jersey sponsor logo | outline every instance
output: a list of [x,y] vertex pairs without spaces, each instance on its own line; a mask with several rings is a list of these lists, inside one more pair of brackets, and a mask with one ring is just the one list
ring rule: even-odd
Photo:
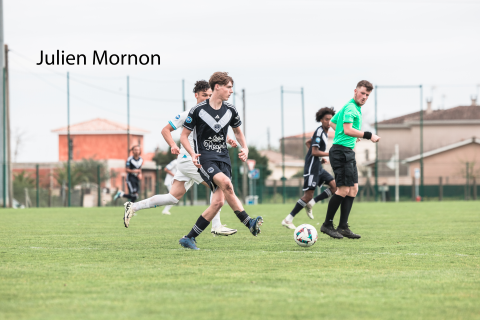
[[316,140],[317,143],[320,143],[320,139],[321,141],[320,137],[317,137]]
[[215,168],[212,167],[208,168],[207,172],[208,170],[208,173],[211,173],[215,170],[213,169]]
[[211,150],[220,153],[225,149],[227,148],[224,137],[223,135],[217,136],[216,135],[212,137],[214,138],[209,137],[209,139],[205,140],[204,139],[203,145],[206,150]]
[[192,118],[189,116],[188,116],[185,121],[187,123],[191,123],[192,122]]
[[176,120],[180,119],[181,115],[180,117],[180,114],[175,117]]

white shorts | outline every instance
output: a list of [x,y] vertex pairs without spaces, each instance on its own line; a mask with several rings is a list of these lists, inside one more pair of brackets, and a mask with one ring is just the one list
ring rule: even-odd
[[174,176],[173,180],[185,182],[184,186],[186,191],[195,183],[200,184],[204,181],[198,172],[198,168],[195,166],[190,158],[181,158],[183,159],[178,159],[177,170]]

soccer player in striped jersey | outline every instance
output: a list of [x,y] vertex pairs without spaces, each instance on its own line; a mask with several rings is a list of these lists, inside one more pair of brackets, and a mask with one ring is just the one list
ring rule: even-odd
[[[326,150],[328,138],[329,122],[335,114],[334,108],[323,107],[316,114],[316,121],[322,123],[315,131],[311,139],[306,142],[309,149],[305,159],[304,172],[304,182],[303,189],[304,193],[303,197],[299,199],[290,214],[282,221],[282,225],[289,229],[295,229],[293,222],[294,217],[305,207],[309,219],[314,219],[312,211],[312,206],[317,202],[330,197],[335,193],[336,187],[334,179],[327,171],[323,169],[321,163],[327,160],[323,158],[330,156]],[[330,187],[314,198],[313,197],[316,187],[321,187],[325,183]]]
[[114,201],[120,197],[128,198],[131,202],[135,202],[138,197],[139,186],[139,182],[142,176],[142,172],[141,168],[143,164],[143,158],[140,157],[141,151],[140,146],[136,145],[131,148],[132,156],[128,157],[126,164],[126,168],[127,176],[126,181],[129,192],[130,193],[126,194],[119,189],[114,197]]

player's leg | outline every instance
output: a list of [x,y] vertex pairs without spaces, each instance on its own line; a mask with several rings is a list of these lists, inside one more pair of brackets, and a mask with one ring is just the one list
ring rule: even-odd
[[217,186],[224,193],[225,199],[236,215],[239,220],[249,229],[253,236],[257,236],[261,232],[260,227],[263,222],[263,218],[260,216],[255,218],[251,218],[245,211],[242,204],[234,192],[233,186],[231,182],[231,171],[230,167],[226,164],[222,162],[218,162],[217,166],[210,164],[212,169],[214,167],[212,174],[214,174],[211,184],[212,190],[215,190]]
[[[172,209],[173,205],[166,205],[162,212],[162,214],[168,215],[172,215],[171,214],[169,211],[171,207]],[[172,186],[172,185],[175,180],[172,180],[172,184],[167,185],[167,188],[169,192],[170,193]]]
[[[212,224],[211,232],[214,236],[218,235],[227,236],[232,235],[237,233],[237,229],[233,229],[229,228],[225,225],[222,225],[220,218],[220,217],[221,207],[213,218],[211,222]],[[211,202],[212,202],[213,194],[215,193],[211,192],[210,201]],[[205,182],[202,183],[208,186]]]
[[354,186],[350,188],[349,193],[345,196],[344,200],[341,205],[341,214],[340,219],[339,226],[336,231],[345,237],[353,239],[357,239],[361,238],[361,236],[352,232],[349,228],[348,221],[349,216],[353,205],[354,200],[358,192],[358,173],[355,160],[352,168],[351,169],[351,173],[347,173],[352,176],[351,177]]
[[320,174],[319,184],[318,182],[317,186],[319,187],[323,185],[325,182],[329,187],[329,188],[325,190],[319,195],[313,199],[309,201],[305,207],[306,211],[307,211],[307,215],[312,216],[312,220],[313,218],[313,211],[312,209],[314,205],[318,202],[323,200],[329,198],[335,194],[337,188],[333,177],[325,170],[321,170],[323,171]]
[[[304,191],[304,193],[303,197],[298,200],[293,209],[287,217],[283,220],[281,224],[284,226],[289,229],[294,229],[296,228],[293,222],[294,217],[300,212],[313,197],[314,191],[314,189],[308,189]],[[313,216],[310,218],[313,219]]]
[[217,213],[220,208],[222,207],[225,200],[223,193],[220,190],[213,195],[210,206],[206,209],[198,219],[188,234],[179,240],[179,244],[183,247],[196,250],[200,250],[196,245],[196,239],[208,226],[213,218]]

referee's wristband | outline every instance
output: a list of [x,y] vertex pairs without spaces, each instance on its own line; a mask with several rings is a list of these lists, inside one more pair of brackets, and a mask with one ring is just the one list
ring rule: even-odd
[[365,139],[370,140],[372,136],[372,133],[367,131],[365,131],[363,137]]

